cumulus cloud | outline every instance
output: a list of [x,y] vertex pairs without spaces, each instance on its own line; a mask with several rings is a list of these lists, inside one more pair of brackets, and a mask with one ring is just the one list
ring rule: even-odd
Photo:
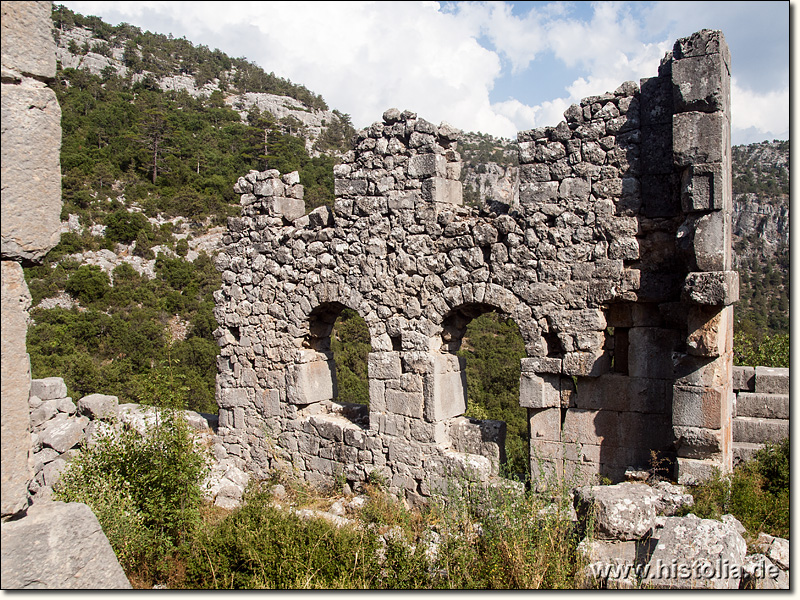
[[[460,128],[513,138],[517,130],[559,123],[566,107],[584,97],[614,90],[621,82],[654,75],[659,62],[676,38],[717,22],[714,17],[724,12],[723,23],[733,51],[735,40],[749,51],[741,81],[733,90],[734,130],[788,131],[788,58],[770,49],[770,73],[787,73],[780,86],[767,88],[749,84],[759,50],[756,41],[769,44],[770,17],[754,16],[766,4],[772,20],[784,3],[736,3],[720,12],[718,3],[667,3],[596,2],[589,6],[558,2],[528,7],[505,2],[152,2],[100,2],[68,1],[64,4],[83,14],[96,14],[113,23],[124,21],[155,32],[168,33],[251,60],[266,69],[321,94],[331,106],[350,114],[356,126],[365,126],[379,119],[385,108],[411,109],[434,123],[445,120]],[[529,79],[532,64],[538,77],[563,78],[563,89],[550,87],[544,98]],[[511,92],[501,101],[491,96],[500,80]]]

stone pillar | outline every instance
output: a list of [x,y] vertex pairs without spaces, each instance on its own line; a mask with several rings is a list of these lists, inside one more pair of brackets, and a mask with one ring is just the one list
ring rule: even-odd
[[704,30],[675,42],[671,72],[674,109],[672,120],[673,160],[680,187],[681,209],[686,220],[678,232],[678,245],[683,253],[688,273],[683,284],[682,299],[688,305],[686,346],[688,354],[673,388],[673,431],[677,453],[677,477],[681,483],[708,477],[716,469],[727,473],[732,467],[732,373],[733,303],[738,300],[738,273],[733,271],[731,229],[732,203],[730,125],[730,53],[721,31]]
[[51,31],[51,2],[3,2],[2,6],[2,219],[2,394],[0,423],[2,432],[2,519],[18,513],[27,507],[27,488],[31,475],[28,459],[30,445],[28,400],[30,389],[30,369],[25,343],[30,295],[23,275],[22,264],[39,261],[58,242],[60,235],[61,189],[60,176],[61,112],[54,92],[47,85],[56,75],[55,45]]

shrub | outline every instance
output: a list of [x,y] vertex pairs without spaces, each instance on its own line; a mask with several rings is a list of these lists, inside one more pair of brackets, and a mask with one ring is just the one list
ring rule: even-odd
[[54,496],[58,499],[69,502],[85,502],[94,511],[123,567],[129,575],[137,569],[143,569],[157,577],[161,568],[159,564],[178,547],[189,539],[198,521],[198,512],[202,495],[200,485],[206,469],[205,457],[195,449],[189,429],[181,413],[170,409],[160,409],[157,423],[142,436],[134,430],[126,429],[101,437],[97,443],[77,456],[65,471]]
[[92,265],[82,265],[70,276],[65,285],[65,290],[83,304],[88,305],[101,300],[110,291],[110,280],[108,276],[100,267]]
[[150,224],[146,217],[141,213],[131,213],[124,209],[120,209],[107,216],[105,220],[106,228],[105,233],[105,237],[115,242],[128,244],[135,240],[140,231],[148,232],[151,228]]
[[209,529],[199,536],[191,548],[187,564],[187,585],[196,588],[228,588],[241,589],[268,588],[289,589],[370,587],[378,573],[376,558],[377,542],[375,534],[371,531],[344,527],[340,529],[322,520],[303,521],[292,512],[284,512],[271,506],[269,493],[253,492],[248,494],[245,505],[222,522],[218,527]]
[[684,513],[691,512],[702,518],[718,518],[727,513],[733,514],[754,538],[760,532],[789,539],[789,442],[788,438],[779,444],[769,444],[755,454],[751,460],[737,466],[730,475],[720,475],[691,489],[696,505],[690,509],[684,509]]

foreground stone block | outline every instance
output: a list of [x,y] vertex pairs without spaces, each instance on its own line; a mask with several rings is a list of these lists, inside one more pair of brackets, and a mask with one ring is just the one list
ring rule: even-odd
[[4,589],[132,589],[130,584],[95,516],[87,505],[80,503],[44,502],[32,506],[21,520],[2,523],[2,584]]
[[12,70],[22,74],[47,78],[55,77],[56,72],[55,43],[52,35],[51,2],[16,1],[2,3],[2,70]]
[[642,584],[660,589],[738,589],[741,578],[741,570],[731,568],[743,565],[747,547],[743,537],[729,525],[715,520],[701,519],[693,515],[682,517],[669,517],[664,520],[664,529],[656,533],[658,541],[648,564],[649,571]]
[[2,432],[2,452],[0,456],[2,467],[2,516],[6,517],[24,509],[27,505],[27,485],[33,475],[28,464],[28,455],[30,447],[29,420],[30,366],[26,348],[27,312],[31,299],[24,277],[22,268],[18,263],[2,260],[2,269],[2,376],[0,380],[2,399],[0,406],[0,428]]
[[61,132],[61,112],[54,92],[47,87],[35,88],[3,84],[2,89],[2,153],[0,160],[2,175],[2,215],[0,228],[2,232],[2,258],[18,260],[39,261],[60,239],[61,189],[60,158]]

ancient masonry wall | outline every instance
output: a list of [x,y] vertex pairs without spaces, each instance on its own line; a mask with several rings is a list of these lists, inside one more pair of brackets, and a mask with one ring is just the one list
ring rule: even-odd
[[733,370],[733,388],[736,395],[733,413],[733,461],[737,462],[751,458],[753,454],[767,442],[777,443],[789,437],[789,368],[750,367],[736,366]]
[[2,231],[1,261],[2,273],[2,392],[0,426],[2,433],[2,507],[0,512],[3,520],[27,508],[27,487],[33,476],[28,460],[30,447],[28,396],[30,391],[30,367],[26,347],[28,309],[31,300],[21,265],[38,261],[58,242],[60,234],[61,187],[60,177],[61,113],[54,91],[47,86],[56,75],[55,45],[51,31],[51,2],[2,1],[2,216],[0,220]]
[[[484,214],[463,206],[455,131],[393,108],[359,136],[357,146],[335,169],[335,205],[303,215],[302,189],[295,174],[252,172],[238,181],[243,216],[231,219],[218,262],[225,283],[215,296],[220,348],[217,400],[220,407],[220,433],[228,450],[259,477],[288,464],[311,481],[343,476],[354,483],[375,472],[411,499],[431,494],[449,474],[491,479],[504,457],[504,423],[467,419],[464,362],[455,355],[470,319],[494,309],[517,322],[528,354],[521,362],[520,405],[529,411],[533,478],[606,476],[619,481],[628,466],[648,466],[652,450],[673,461],[681,482],[731,469],[732,366],[732,304],[738,298],[738,278],[731,265],[731,201],[729,119],[730,57],[721,32],[703,31],[677,42],[655,76],[571,106],[558,126],[520,132],[520,195],[505,214]],[[336,377],[330,347],[331,325],[346,306],[365,318],[371,337],[368,409],[335,403]]]

